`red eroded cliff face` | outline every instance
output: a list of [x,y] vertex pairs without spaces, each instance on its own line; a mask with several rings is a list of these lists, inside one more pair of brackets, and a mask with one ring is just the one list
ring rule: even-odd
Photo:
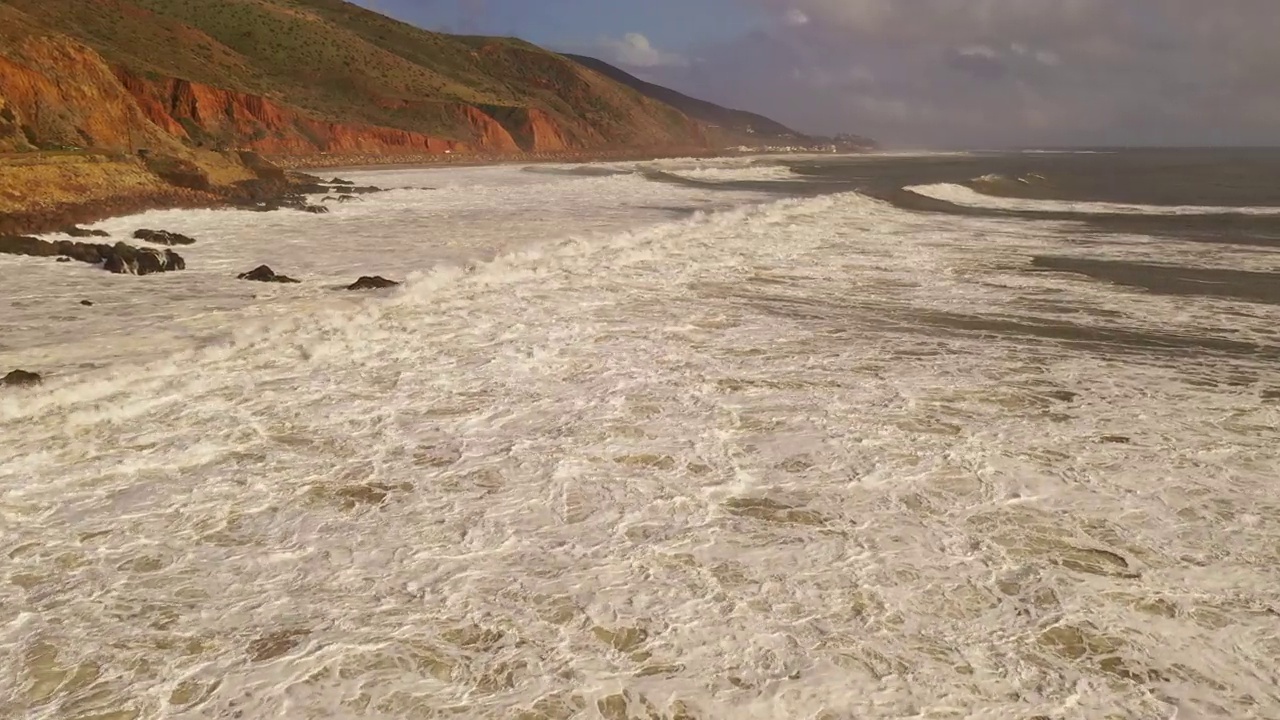
[[[283,155],[316,153],[379,152],[428,154],[473,151],[493,153],[518,152],[522,149],[503,125],[477,107],[462,104],[448,105],[445,111],[455,116],[454,124],[470,136],[467,140],[442,138],[398,129],[358,124],[325,122],[259,96],[223,89],[179,79],[150,81],[117,69],[119,79],[151,122],[178,137],[192,142],[250,148],[265,154]],[[549,116],[537,110],[529,129],[538,151],[558,151],[568,148],[563,133]]]
[[533,152],[554,152],[572,149],[571,143],[566,139],[563,131],[549,114],[539,109],[529,109],[523,134],[530,139]]
[[98,53],[79,43],[61,36],[27,37],[15,45],[0,48],[0,131],[0,150],[28,150],[40,147],[80,147],[127,148],[131,146],[163,146],[174,142],[150,122]]
[[515,152],[520,149],[512,136],[499,122],[476,107],[465,105],[460,107],[466,123],[476,131],[479,140],[478,147],[484,150],[499,152]]

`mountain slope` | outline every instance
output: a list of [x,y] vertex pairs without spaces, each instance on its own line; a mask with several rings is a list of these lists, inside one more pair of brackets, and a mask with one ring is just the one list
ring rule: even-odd
[[678,109],[689,117],[705,124],[713,144],[720,146],[742,145],[753,146],[797,146],[861,152],[878,147],[874,140],[848,133],[827,137],[803,134],[765,116],[746,111],[732,109],[686,95],[672,89],[645,81],[599,59],[567,53],[566,57],[648,97]]
[[[9,131],[8,148],[67,145],[122,148],[157,142],[156,129],[190,147],[244,147],[274,154],[365,152],[538,152],[627,148],[703,148],[709,143],[701,126],[677,110],[558,55],[517,40],[430,33],[340,0],[0,0],[0,62],[0,99],[22,132]],[[91,101],[69,90],[82,84],[98,95],[114,95],[100,75],[84,76],[67,65],[57,72],[48,65],[62,50],[32,51],[40,43],[56,45],[113,74],[148,122],[141,122],[113,96],[109,104],[120,109],[113,121],[79,123],[74,118],[100,114]],[[55,87],[34,100],[29,89],[32,72]],[[30,60],[33,54],[48,56],[43,71]]]
[[642,94],[676,108],[688,116],[729,133],[757,136],[772,139],[796,139],[806,137],[776,121],[759,114],[727,108],[708,101],[694,98],[669,88],[645,81],[621,69],[596,58],[573,54],[565,54],[568,58]]

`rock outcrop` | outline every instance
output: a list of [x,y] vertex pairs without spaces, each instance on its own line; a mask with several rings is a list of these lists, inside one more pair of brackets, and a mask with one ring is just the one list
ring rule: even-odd
[[109,237],[109,233],[101,230],[92,230],[83,228],[76,226],[71,226],[60,230],[60,233],[79,238],[94,237]]
[[301,281],[282,275],[277,275],[269,266],[261,265],[252,270],[238,275],[238,279],[250,281],[276,283],[284,283],[289,284],[298,283]]
[[169,249],[138,248],[119,241],[114,245],[87,243],[62,240],[51,242],[28,236],[0,236],[0,253],[38,257],[63,257],[91,264],[101,264],[104,269],[112,273],[141,275],[185,269],[185,260]]
[[22,387],[36,385],[42,383],[42,378],[39,374],[19,369],[8,372],[3,378],[0,378],[0,385],[12,387]]
[[147,248],[137,248],[121,242],[111,247],[111,251],[104,256],[103,269],[118,274],[144,275],[185,269],[185,261],[181,256],[169,249]]
[[197,241],[193,238],[174,232],[143,229],[138,229],[133,234],[133,238],[156,244],[169,246],[182,245],[191,245]]
[[378,276],[362,276],[356,281],[345,289],[354,291],[357,290],[382,289],[397,286],[401,283]]

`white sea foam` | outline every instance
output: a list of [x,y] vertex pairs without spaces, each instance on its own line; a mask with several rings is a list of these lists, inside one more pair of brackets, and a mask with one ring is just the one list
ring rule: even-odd
[[701,167],[672,170],[671,174],[689,179],[710,182],[774,181],[800,180],[789,167],[777,165],[757,165],[753,166],[731,168],[721,167]]
[[1116,151],[1088,150],[1076,150],[1056,149],[1052,150],[1040,149],[1027,149],[1020,151],[1024,154],[1075,155],[1116,154]]
[[[1088,249],[1065,243],[1054,225],[910,214],[854,194],[780,202],[621,177],[559,178],[509,169],[363,175],[359,180],[440,188],[373,195],[325,215],[176,212],[108,222],[113,232],[151,225],[200,235],[186,274],[126,279],[30,259],[7,261],[38,278],[22,291],[32,305],[98,292],[117,324],[81,343],[76,332],[4,334],[4,362],[42,359],[55,369],[46,385],[0,396],[0,686],[0,717],[609,718],[1271,717],[1280,714],[1275,588],[1280,580],[1280,494],[1274,483],[1280,411],[1257,394],[1276,380],[1272,360],[1229,348],[1178,353],[1107,341],[1109,332],[1270,343],[1276,319],[1270,309],[1219,299],[1199,303],[1021,270],[1030,254],[1135,253],[1130,240]],[[410,277],[405,288],[371,297],[338,293],[327,286],[366,271]],[[246,291],[226,275],[264,260],[308,284]],[[1084,343],[1040,338],[1034,329],[1074,320],[1096,330]],[[1198,264],[1202,246],[1164,241],[1162,260]],[[102,369],[76,370],[94,343],[112,360]]]
[[[911,186],[904,188],[908,192],[966,207],[1024,212],[1068,212],[1100,214],[1191,215],[1226,214],[1259,215],[1280,215],[1280,207],[1175,206],[1167,206],[1098,202],[1082,202],[1058,200],[1015,198],[984,194],[962,185],[946,183]],[[985,177],[978,180],[986,180],[991,178]]]

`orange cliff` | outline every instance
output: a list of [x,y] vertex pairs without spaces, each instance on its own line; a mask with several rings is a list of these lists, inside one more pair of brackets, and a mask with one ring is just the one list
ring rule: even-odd
[[531,150],[535,152],[557,152],[572,149],[562,130],[555,122],[548,113],[539,109],[529,109],[527,116],[527,135],[531,140]]
[[473,139],[469,142],[443,138],[393,128],[316,120],[261,96],[213,87],[181,79],[145,80],[119,68],[116,75],[151,122],[175,136],[196,143],[211,142],[249,148],[265,154],[282,155],[325,153],[374,153],[378,152],[436,154],[476,151],[503,153],[520,151],[511,135],[495,120],[474,107],[458,104],[447,107],[456,116],[457,124],[469,131]]
[[66,36],[28,37],[18,44],[0,48],[0,152],[32,150],[41,147],[73,146],[107,150],[176,149],[178,143],[245,148],[269,155],[294,155],[366,153],[411,154],[555,152],[571,148],[564,131],[542,110],[528,110],[521,127],[513,129],[526,141],[519,144],[505,126],[478,107],[457,103],[440,106],[465,139],[444,138],[394,128],[317,119],[264,97],[175,78],[145,79],[119,67],[111,67],[96,51]]
[[88,47],[64,37],[25,37],[21,42],[0,48],[0,151],[20,151],[53,146],[121,148],[142,144],[162,147],[176,145],[173,139],[149,121],[100,55]]

